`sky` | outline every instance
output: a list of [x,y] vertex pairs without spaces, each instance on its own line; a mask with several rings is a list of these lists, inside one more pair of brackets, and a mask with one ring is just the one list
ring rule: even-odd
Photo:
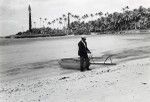
[[69,12],[73,13],[71,14],[76,14],[81,16],[85,14],[89,14],[98,12],[102,11],[104,13],[108,12],[111,13],[117,11],[117,12],[121,12],[122,8],[128,6],[131,10],[140,6],[143,6],[147,8],[150,7],[150,0],[0,0],[0,36],[4,36],[11,35],[15,34],[20,31],[24,31],[28,29],[28,7],[29,3],[31,5],[32,13],[32,22],[37,22],[36,25],[32,23],[33,27],[40,27],[40,19],[38,18],[45,18],[49,19],[46,21],[50,21],[56,18],[60,17],[64,14],[66,14]]

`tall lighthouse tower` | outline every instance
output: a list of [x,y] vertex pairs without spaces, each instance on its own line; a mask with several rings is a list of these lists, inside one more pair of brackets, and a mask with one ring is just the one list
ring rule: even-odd
[[31,13],[31,9],[30,4],[28,8],[29,14],[29,31],[31,34],[32,30],[32,26]]

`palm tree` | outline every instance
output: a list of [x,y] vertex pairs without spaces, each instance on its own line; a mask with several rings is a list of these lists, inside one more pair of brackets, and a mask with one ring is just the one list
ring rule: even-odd
[[67,17],[68,23],[68,32],[70,29],[70,17],[71,13],[68,13],[68,19]]
[[51,24],[51,22],[46,23],[50,26]]
[[43,29],[45,27],[44,25],[45,23],[43,19],[43,21]]
[[40,16],[39,20],[40,18],[40,26],[41,28],[41,23],[42,19]]
[[89,15],[92,17],[95,15],[91,14]]
[[51,23],[52,22],[48,22],[49,26]]
[[103,14],[101,11],[97,14],[100,16],[104,15]]
[[36,29],[36,22],[33,22],[35,27]]
[[56,18],[56,22],[57,21],[60,19]]
[[59,21],[60,26],[62,29],[61,25],[63,24],[62,21]]
[[46,23],[45,27],[48,27],[46,26],[47,24],[47,18],[43,19],[45,20],[45,25]]
[[64,28],[67,24],[65,23],[67,23],[67,19],[65,15],[63,18],[63,22],[64,26],[63,24]]
[[77,19],[79,19],[79,16],[77,15],[73,16]]
[[67,15],[63,14],[63,18],[67,17],[65,16]]

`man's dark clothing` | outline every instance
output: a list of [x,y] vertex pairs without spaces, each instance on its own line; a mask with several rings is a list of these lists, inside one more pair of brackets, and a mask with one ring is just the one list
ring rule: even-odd
[[86,70],[84,69],[90,70],[89,67],[90,65],[90,61],[88,57],[81,57],[80,55],[80,70],[82,71]]
[[80,67],[82,72],[85,68],[88,69],[89,69],[90,64],[89,60],[90,61],[88,57],[88,54],[86,53],[90,53],[90,51],[87,47],[87,45],[86,41],[82,41],[82,40],[78,43],[79,51],[78,49],[78,54],[80,57]]

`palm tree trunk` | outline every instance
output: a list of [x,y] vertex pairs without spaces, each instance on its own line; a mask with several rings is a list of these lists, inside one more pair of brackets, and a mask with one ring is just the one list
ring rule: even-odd
[[69,35],[70,31],[70,13],[68,13],[68,28],[67,26],[68,31],[67,35]]

